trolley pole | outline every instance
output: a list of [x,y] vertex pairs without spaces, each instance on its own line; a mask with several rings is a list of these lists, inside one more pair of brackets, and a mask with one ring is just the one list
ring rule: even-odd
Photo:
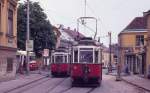
[[109,63],[108,72],[111,72],[112,70],[112,65],[111,62],[112,64],[111,60],[112,62],[111,54],[111,32],[108,32],[109,38]]
[[29,60],[30,62],[29,55],[29,51],[27,47],[28,47],[30,37],[30,33],[29,20],[29,0],[27,0],[27,36],[26,45],[27,43],[26,48],[27,53],[26,62],[26,68],[27,74],[28,76],[30,71],[29,66]]

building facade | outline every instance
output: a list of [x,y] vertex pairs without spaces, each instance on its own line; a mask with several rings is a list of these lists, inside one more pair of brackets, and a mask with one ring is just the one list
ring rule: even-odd
[[5,80],[15,77],[16,69],[16,59],[17,43],[17,37],[16,39],[17,31],[17,0],[0,0],[0,80]]
[[[112,49],[110,53],[110,49],[107,47],[103,45],[101,45],[102,51],[102,55],[99,57],[103,59],[101,59],[103,66],[103,68],[107,68],[109,66],[110,63],[111,65],[112,67],[116,67],[116,63],[117,61],[115,57],[114,58],[115,55]],[[111,58],[111,64],[110,62],[109,64],[110,60],[110,56]]]
[[147,53],[146,60],[146,75],[149,79],[150,77],[150,9],[147,13],[146,11],[147,20],[147,24],[148,34],[147,42],[146,55]]
[[59,29],[60,33],[61,33],[60,37],[58,41],[59,42],[58,45],[60,47],[72,48],[71,47],[74,42],[77,42],[77,37],[79,36],[81,38],[85,37],[83,34],[79,33],[76,29],[72,30],[71,31],[70,27],[66,28],[62,27],[60,28]]
[[128,72],[132,74],[138,74],[142,76],[145,76],[146,72],[146,43],[147,43],[146,40],[148,31],[147,28],[146,17],[145,15],[142,17],[137,17],[132,21],[131,22],[118,36],[119,44],[120,56],[121,66],[123,71],[127,71],[128,68]]

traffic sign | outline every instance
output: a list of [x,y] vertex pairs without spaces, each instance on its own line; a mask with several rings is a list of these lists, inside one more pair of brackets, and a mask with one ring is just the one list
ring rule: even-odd
[[49,49],[44,49],[44,51],[43,56],[48,57],[49,55]]
[[33,40],[32,40],[27,41],[26,39],[26,51],[33,51]]

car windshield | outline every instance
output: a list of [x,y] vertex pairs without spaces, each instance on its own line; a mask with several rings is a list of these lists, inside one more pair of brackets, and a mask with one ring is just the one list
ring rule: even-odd
[[93,51],[80,51],[80,62],[83,63],[93,63]]
[[30,56],[30,59],[31,61],[36,59],[35,56]]

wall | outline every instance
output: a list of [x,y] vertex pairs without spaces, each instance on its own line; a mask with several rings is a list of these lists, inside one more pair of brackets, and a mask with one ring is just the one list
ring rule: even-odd
[[[1,6],[1,30],[0,30],[2,33],[0,36],[0,81],[7,80],[15,78],[16,72],[16,59],[17,43],[17,37],[16,39],[17,33],[17,0],[0,0]],[[8,9],[12,9],[13,11],[13,35],[9,36],[7,32],[8,32]],[[7,68],[8,68],[7,65],[8,61],[7,63],[7,58],[9,58],[13,59],[12,63],[12,67],[13,67],[12,71],[9,71],[8,73]],[[12,6],[9,5],[11,4]],[[10,41],[12,42],[7,42]]]

